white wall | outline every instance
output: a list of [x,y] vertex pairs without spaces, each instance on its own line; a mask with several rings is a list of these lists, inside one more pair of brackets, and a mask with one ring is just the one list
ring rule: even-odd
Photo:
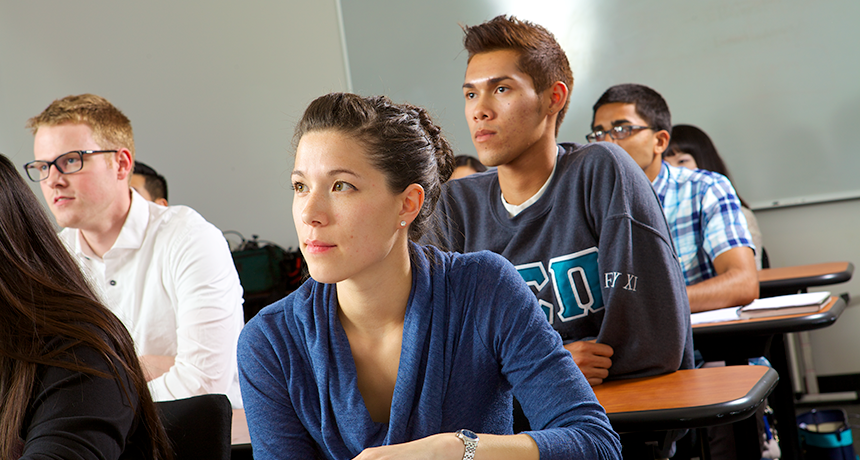
[[[756,212],[757,219],[761,227],[772,266],[785,266],[848,260],[860,269],[860,238],[857,233],[860,228],[860,200],[854,200],[820,205],[786,208]],[[828,290],[836,294],[848,292],[852,295],[851,303],[834,325],[811,333],[813,354],[816,372],[821,375],[860,373],[860,336],[857,332],[860,327],[860,272],[855,272],[855,276],[847,283],[824,287],[815,290]]]
[[[289,172],[292,167],[291,130],[309,101],[326,92],[347,90],[347,77],[335,0],[316,1],[178,2],[160,0],[144,2],[86,1],[77,2],[0,0],[0,151],[20,165],[32,159],[32,135],[24,129],[26,119],[41,112],[53,99],[89,91],[107,98],[131,119],[135,134],[137,158],[155,168],[168,179],[171,204],[190,205],[222,230],[237,230],[249,238],[252,233],[288,248],[297,244],[290,208]],[[37,185],[33,189],[42,198]]]

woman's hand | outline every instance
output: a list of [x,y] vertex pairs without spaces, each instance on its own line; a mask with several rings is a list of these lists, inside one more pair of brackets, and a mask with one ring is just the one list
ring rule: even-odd
[[420,460],[461,460],[465,452],[464,443],[453,433],[441,433],[405,443],[369,448],[361,452],[354,460],[384,460],[391,459]]

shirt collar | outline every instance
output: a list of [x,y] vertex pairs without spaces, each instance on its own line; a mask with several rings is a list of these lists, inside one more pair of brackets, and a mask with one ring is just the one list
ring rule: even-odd
[[[145,234],[150,212],[148,202],[131,187],[131,205],[127,216],[119,235],[111,248],[107,251],[106,255],[115,249],[137,249],[141,247]],[[74,249],[76,254],[81,254],[91,259],[102,260],[92,250],[88,243],[84,239],[81,230],[77,229]]]
[[[507,202],[501,193],[501,201],[508,213],[509,217],[513,218],[533,204],[544,194],[553,178],[558,164],[558,159],[557,157],[551,173],[541,188],[530,198],[524,202],[518,205],[512,205]],[[561,151],[561,147],[557,145],[557,155],[560,155]]]

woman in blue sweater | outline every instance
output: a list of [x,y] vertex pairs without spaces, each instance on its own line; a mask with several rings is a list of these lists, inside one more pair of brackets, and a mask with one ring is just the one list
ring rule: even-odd
[[[240,381],[255,459],[293,458],[370,459],[394,458],[461,459],[620,459],[620,443],[590,387],[544,316],[533,293],[510,263],[494,253],[452,254],[415,244],[427,227],[442,184],[453,171],[452,149],[423,109],[405,104],[393,104],[386,98],[337,93],[321,97],[311,103],[296,129],[293,214],[301,248],[312,278],[292,294],[263,310],[246,325],[239,342]],[[512,397],[520,401],[535,431],[512,435]]]

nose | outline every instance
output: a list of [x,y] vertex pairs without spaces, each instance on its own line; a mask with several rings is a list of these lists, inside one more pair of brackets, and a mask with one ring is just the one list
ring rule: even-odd
[[495,114],[493,109],[487,98],[479,95],[472,100],[472,106],[471,108],[473,121],[477,121],[488,120],[494,118]]
[[314,227],[323,226],[328,224],[328,219],[327,206],[324,198],[315,193],[311,192],[304,197],[296,198],[301,201],[298,203],[301,208],[301,219],[304,224]]
[[42,182],[47,186],[53,188],[57,186],[64,186],[66,183],[66,179],[64,174],[60,173],[56,166],[57,165],[49,165],[48,175]]

